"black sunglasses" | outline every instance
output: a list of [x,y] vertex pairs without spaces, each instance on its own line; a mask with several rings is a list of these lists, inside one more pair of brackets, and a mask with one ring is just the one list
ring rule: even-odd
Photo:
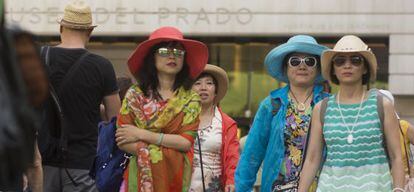
[[345,65],[345,63],[349,60],[352,65],[358,67],[363,63],[364,59],[362,56],[356,55],[352,55],[354,56],[348,56],[350,57],[344,56],[337,56],[332,60],[334,65],[337,67],[341,67],[341,66]]

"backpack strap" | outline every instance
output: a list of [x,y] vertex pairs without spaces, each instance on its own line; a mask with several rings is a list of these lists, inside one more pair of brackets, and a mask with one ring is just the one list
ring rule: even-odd
[[279,113],[280,108],[281,104],[280,106],[280,101],[277,99],[272,99],[271,97],[271,104],[273,108],[272,109],[272,114],[273,116],[277,115],[278,111]]
[[329,97],[327,97],[323,99],[321,103],[320,112],[320,117],[321,127],[323,127],[325,114],[327,109],[327,105],[329,100]]
[[383,97],[384,97],[381,92],[377,91],[377,112],[380,119],[381,125],[381,129],[384,133],[384,114]]
[[66,74],[59,87],[57,91],[60,92],[62,91],[63,87],[65,87],[66,84],[71,78],[75,73],[75,72],[79,67],[82,62],[86,57],[90,55],[90,54],[87,50],[85,53],[81,55],[77,61],[71,66],[69,70]]

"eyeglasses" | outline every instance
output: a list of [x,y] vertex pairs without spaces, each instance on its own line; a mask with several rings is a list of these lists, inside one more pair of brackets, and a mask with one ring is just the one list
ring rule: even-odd
[[352,65],[357,67],[361,65],[363,63],[364,59],[362,56],[356,55],[352,55],[354,56],[348,56],[350,57],[344,56],[337,56],[332,60],[334,65],[337,67],[341,67],[341,66],[345,65],[346,61],[348,61],[349,60]]
[[315,67],[317,63],[317,59],[316,58],[311,56],[302,58],[302,57],[297,56],[293,56],[289,58],[288,63],[291,67],[295,67],[299,66],[302,62],[306,64],[306,66],[311,67]]
[[168,57],[172,54],[175,56],[173,57],[180,58],[184,57],[185,53],[185,52],[186,51],[175,48],[159,48],[157,51],[157,54],[158,52],[159,56],[164,57]]

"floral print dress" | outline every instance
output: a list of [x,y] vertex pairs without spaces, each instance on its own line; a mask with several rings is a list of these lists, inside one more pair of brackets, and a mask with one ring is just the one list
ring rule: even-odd
[[285,183],[294,180],[298,179],[302,163],[303,163],[303,155],[306,143],[306,138],[310,123],[312,107],[307,108],[304,113],[300,113],[296,110],[296,106],[290,97],[289,99],[289,103],[287,107],[286,120],[285,128],[284,132],[285,146],[285,154],[284,159],[282,163],[279,175],[273,185],[277,185]]
[[[201,149],[203,168],[204,177],[205,185],[206,192],[218,192],[222,191],[223,187],[221,182],[222,166],[221,161],[222,133],[222,118],[220,112],[216,106],[215,113],[210,126],[204,127],[200,127],[198,131],[199,136],[201,145]],[[198,142],[196,140],[194,147],[194,152],[193,171],[190,189],[189,192],[202,192],[203,190],[202,176],[200,162],[200,154]]]

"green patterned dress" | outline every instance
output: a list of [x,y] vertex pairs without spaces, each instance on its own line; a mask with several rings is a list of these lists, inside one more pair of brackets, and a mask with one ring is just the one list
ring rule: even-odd
[[[336,95],[330,97],[328,103],[328,107],[325,114],[323,133],[325,139],[327,150],[327,156],[323,166],[318,185],[317,191],[324,192],[330,192],[373,191],[377,192],[386,191],[391,191],[392,187],[391,176],[386,154],[383,145],[383,133],[381,129],[381,123],[377,111],[377,100],[375,91],[370,91],[368,99],[363,102],[360,114],[352,133],[353,139],[352,143],[348,142],[349,132],[341,117],[336,100]],[[356,104],[342,104],[340,105],[344,120],[351,130],[359,109],[360,103]]]

